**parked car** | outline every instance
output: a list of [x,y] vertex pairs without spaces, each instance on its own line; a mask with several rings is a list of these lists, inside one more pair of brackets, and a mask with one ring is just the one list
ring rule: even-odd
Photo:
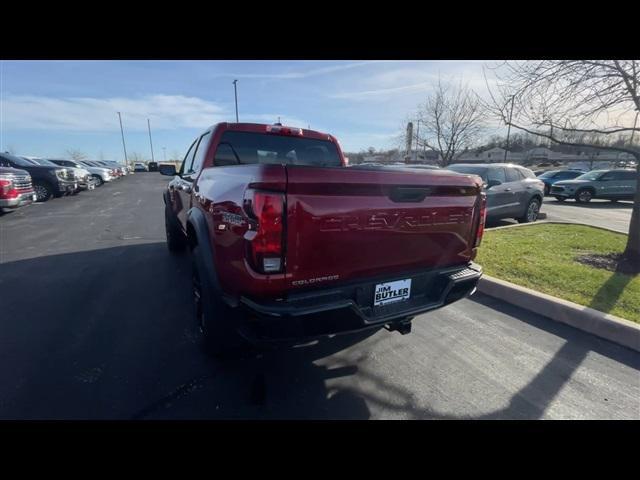
[[625,200],[633,200],[636,191],[637,183],[637,171],[630,169],[611,169],[609,170],[594,170],[579,176],[572,180],[569,180],[557,182],[551,187],[550,194],[555,197],[558,201],[564,201],[569,198],[573,198],[579,203],[589,203],[593,198],[602,199],[607,199],[612,201]]
[[85,168],[80,168],[70,165],[61,165],[48,159],[36,157],[22,157],[36,164],[44,166],[52,166],[56,167],[63,166],[73,174],[74,179],[78,186],[77,187],[73,194],[78,194],[81,190],[85,190],[89,188],[89,180],[91,177],[90,173]]
[[125,170],[124,166],[114,161],[96,161],[94,162],[98,164],[114,170],[115,172],[116,177],[120,177],[126,175],[127,173]]
[[39,202],[46,201],[52,197],[57,197],[74,192],[78,187],[72,172],[65,168],[57,166],[39,165],[23,158],[6,153],[0,154],[0,166],[11,167],[27,171],[32,178],[33,186]]
[[12,210],[29,204],[35,201],[37,197],[33,188],[30,174],[25,170],[8,167],[0,167],[0,212],[7,210]]
[[[196,316],[212,354],[225,354],[241,336],[256,341],[280,339],[299,341],[309,338],[381,327],[409,334],[413,316],[445,306],[473,293],[483,270],[473,262],[483,233],[486,200],[480,178],[438,170],[420,172],[372,166],[368,169],[347,167],[337,139],[325,133],[275,125],[239,123],[221,123],[203,132],[191,145],[179,170],[164,192],[166,233],[169,250],[175,252],[189,247],[193,261],[193,288]],[[161,165],[162,175],[176,174],[174,165]]]
[[146,166],[142,163],[136,162],[134,165],[134,171],[137,172],[146,172],[147,170]]
[[562,170],[551,170],[544,173],[537,177],[544,182],[545,186],[544,192],[546,196],[549,194],[551,186],[560,181],[573,179],[587,172],[581,170],[566,169]]
[[50,163],[72,169],[75,173],[78,184],[80,190],[94,190],[97,184],[97,181],[88,169],[77,161],[62,159],[47,159]]
[[98,165],[90,161],[78,161],[82,165],[90,172],[92,176],[96,181],[96,186],[100,186],[105,183],[113,181],[115,177],[113,169]]
[[544,195],[544,183],[536,177],[532,171],[519,165],[499,163],[491,164],[457,164],[449,165],[447,169],[463,174],[479,175],[482,179],[487,196],[487,211],[488,219],[495,220],[506,218],[514,218],[521,223],[537,221]]

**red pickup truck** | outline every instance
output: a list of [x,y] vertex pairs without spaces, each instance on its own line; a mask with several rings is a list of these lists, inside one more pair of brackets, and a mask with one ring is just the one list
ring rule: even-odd
[[193,289],[197,319],[212,352],[219,355],[236,346],[239,338],[252,341],[295,340],[381,327],[408,334],[413,316],[448,304],[473,293],[483,270],[473,262],[483,234],[487,203],[479,177],[443,171],[347,166],[338,141],[329,134],[274,124],[220,123],[201,134],[190,146],[178,173],[173,165],[160,165],[160,174],[174,176],[164,194],[167,243],[173,253],[187,248],[191,252]]

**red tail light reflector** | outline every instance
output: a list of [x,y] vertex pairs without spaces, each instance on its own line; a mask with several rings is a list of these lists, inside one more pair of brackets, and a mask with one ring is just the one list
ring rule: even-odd
[[256,233],[249,239],[249,256],[254,268],[263,273],[274,273],[282,271],[283,267],[284,201],[284,195],[280,193],[248,190],[245,196],[244,202],[245,210],[253,220],[251,228]]

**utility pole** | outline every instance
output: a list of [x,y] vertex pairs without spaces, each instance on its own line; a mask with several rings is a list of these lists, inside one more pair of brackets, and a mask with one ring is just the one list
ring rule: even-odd
[[420,119],[418,119],[416,123],[417,123],[416,134],[416,162],[418,162],[419,150],[419,131]]
[[511,106],[509,118],[508,130],[507,134],[506,147],[504,157],[504,161],[506,164],[508,149],[509,149],[510,131],[512,116],[514,105],[514,96],[512,96],[511,99]]
[[150,127],[150,123],[149,119],[147,119],[148,123],[148,129],[150,142],[152,158],[152,162],[155,162],[153,149],[151,133]]
[[127,156],[125,140],[124,135],[122,122],[121,117],[121,112],[117,112],[119,119],[121,130],[122,139],[124,152],[125,164],[128,168],[128,160]]
[[166,147],[162,147],[163,151],[163,158],[166,163]]
[[239,123],[238,111],[237,92],[237,84],[238,80],[236,78],[233,82],[234,88],[235,101],[236,119],[236,123]]

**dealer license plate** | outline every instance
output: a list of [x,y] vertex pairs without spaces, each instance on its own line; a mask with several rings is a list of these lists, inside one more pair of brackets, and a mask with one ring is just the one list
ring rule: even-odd
[[410,298],[411,284],[411,279],[406,279],[397,281],[377,284],[375,288],[374,299],[374,306],[380,306],[400,301],[406,300]]

